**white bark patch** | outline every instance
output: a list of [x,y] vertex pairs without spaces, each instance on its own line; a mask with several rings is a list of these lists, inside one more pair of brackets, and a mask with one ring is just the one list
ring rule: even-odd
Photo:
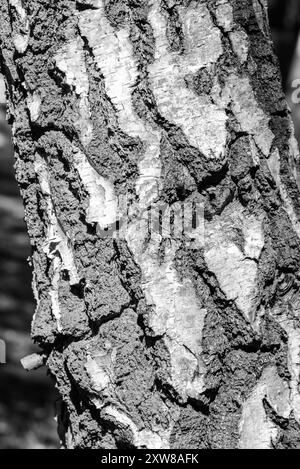
[[34,324],[36,316],[39,306],[40,303],[39,292],[37,285],[37,280],[35,270],[33,270],[32,279],[32,289],[34,297],[36,304],[35,311],[33,315],[32,324]]
[[48,169],[44,160],[38,155],[36,155],[35,162],[35,170],[38,177],[39,183],[47,204],[47,214],[48,220],[46,240],[45,240],[43,249],[53,264],[52,290],[50,292],[53,313],[57,320],[58,331],[62,331],[60,320],[60,311],[58,297],[58,290],[61,270],[66,270],[69,272],[70,282],[71,285],[78,284],[79,278],[76,267],[70,240],[67,235],[62,229],[57,219],[51,196],[49,181]]
[[234,19],[232,6],[225,0],[225,1],[215,6],[215,12],[217,23],[225,32],[228,32],[232,30],[235,24]]
[[155,62],[149,65],[149,75],[155,97],[161,114],[170,121],[181,127],[190,143],[211,158],[219,158],[223,156],[226,142],[226,125],[227,117],[224,109],[212,103],[208,96],[198,96],[186,87],[184,78],[189,73],[195,73],[201,68],[216,63],[222,52],[222,45],[220,31],[214,26],[207,7],[202,3],[192,7],[180,8],[185,44],[185,51],[184,55],[170,52],[166,33],[167,29],[166,20],[160,9],[160,0],[153,0],[148,19],[153,29],[155,41]]
[[14,40],[13,38],[14,45],[16,49],[19,53],[24,53],[26,50],[28,46],[29,39],[29,35],[17,34],[15,35],[14,36]]
[[288,356],[289,367],[291,375],[290,388],[291,386],[291,400],[295,418],[300,425],[300,394],[299,390],[300,376],[300,328],[295,329],[294,324],[286,319],[280,322],[288,334],[289,339],[288,340],[289,353]]
[[92,383],[92,387],[96,392],[100,393],[109,386],[113,379],[113,367],[116,357],[117,349],[111,349],[113,350],[107,349],[109,350],[101,350],[97,353],[92,356],[89,355],[86,363],[85,367],[90,377]]
[[44,249],[49,258],[54,258],[58,252],[62,261],[62,268],[69,271],[70,278],[70,284],[77,284],[79,280],[77,270],[75,265],[73,253],[70,240],[67,235],[63,231],[56,217],[55,210],[52,202],[48,176],[48,170],[44,160],[40,157],[36,156],[35,163],[35,169],[44,195],[47,200],[47,212],[48,218],[47,237],[44,245]]
[[240,26],[235,23],[232,6],[225,0],[224,3],[219,4],[215,7],[215,11],[216,21],[219,27],[225,32],[229,33],[229,36],[233,50],[243,64],[247,59],[249,51],[249,42],[248,37],[246,33]]
[[99,7],[100,8],[102,6],[103,2],[103,0],[79,0],[78,3],[83,5],[90,6],[95,8]]
[[69,86],[73,87],[75,92],[79,97],[79,101],[78,106],[80,114],[80,119],[75,123],[80,132],[83,145],[87,146],[90,142],[92,138],[93,129],[90,112],[88,95],[89,93],[89,83],[88,76],[85,64],[85,60],[83,46],[83,42],[79,37],[73,40],[68,42],[63,48],[59,50],[55,56],[56,65],[65,75],[66,82]]
[[234,51],[237,56],[242,64],[247,60],[249,52],[249,43],[248,36],[245,31],[241,30],[235,30],[229,34],[230,40]]
[[276,425],[269,420],[265,412],[263,404],[263,399],[267,399],[269,403],[279,415],[285,418],[289,417],[291,410],[289,403],[289,395],[290,393],[288,385],[279,377],[275,367],[268,367],[263,373],[259,381],[243,406],[242,416],[239,427],[240,431],[239,449],[270,449],[273,441],[275,441],[278,433]]
[[201,359],[201,341],[206,311],[201,305],[197,297],[191,280],[187,278],[179,279],[174,264],[175,253],[181,243],[171,239],[165,250],[163,262],[159,260],[159,247],[162,239],[159,234],[153,233],[149,242],[144,246],[147,220],[142,220],[137,224],[133,224],[127,228],[126,239],[142,272],[142,286],[147,304],[151,309],[147,323],[155,335],[164,335],[164,341],[170,352],[171,370],[170,383],[184,401],[189,397],[197,398],[199,394],[204,391],[204,384],[203,380],[205,371],[204,365]]
[[236,305],[243,313],[246,319],[252,323],[255,321],[257,291],[257,276],[258,270],[257,263],[264,245],[263,223],[263,219],[245,214],[242,207],[238,202],[227,207],[221,216],[215,217],[213,221],[206,224],[205,229],[205,259],[209,269],[215,274],[221,288],[228,299],[235,301]]
[[104,76],[106,91],[117,112],[119,125],[123,131],[134,138],[139,137],[143,143],[145,151],[139,163],[140,175],[136,188],[140,198],[140,203],[144,208],[148,205],[157,197],[159,181],[161,173],[160,148],[160,131],[138,117],[134,110],[131,93],[138,76],[138,70],[136,61],[134,57],[128,29],[115,30],[110,24],[105,15],[104,3],[100,1],[99,10],[92,12],[86,12],[79,16],[79,23],[82,34],[87,38],[94,54],[96,63]]
[[51,307],[53,315],[56,320],[58,333],[63,331],[61,320],[61,314],[59,302],[59,297],[58,293],[62,263],[60,258],[56,256],[57,257],[52,258],[53,271],[53,275],[51,280],[51,284],[52,288],[49,292],[49,295],[51,299]]
[[268,167],[273,178],[276,183],[276,184],[279,189],[281,185],[280,172],[280,159],[279,150],[276,148],[277,149],[273,150],[270,156],[267,160]]
[[264,237],[262,223],[262,218],[259,219],[254,216],[248,216],[244,221],[242,229],[243,234],[244,238],[244,253],[247,258],[255,260],[259,260],[260,255],[262,251],[264,244]]
[[107,406],[101,414],[101,417],[112,421],[119,426],[130,431],[132,435],[132,442],[134,446],[139,449],[145,448],[150,449],[169,449],[170,447],[169,439],[171,434],[172,426],[166,430],[161,428],[154,431],[146,429],[140,430],[134,422],[122,411],[113,406]]
[[252,0],[253,9],[255,13],[256,19],[260,29],[266,35],[268,35],[267,23],[268,19],[268,15],[267,8],[268,8],[267,1],[263,0]]
[[74,149],[74,164],[79,173],[81,179],[89,195],[89,205],[87,210],[86,219],[87,223],[98,223],[101,229],[104,229],[116,222],[118,209],[117,196],[116,198],[113,184],[107,179],[100,176],[96,170],[92,167],[87,158],[79,149]]
[[13,39],[14,45],[17,51],[21,54],[25,52],[28,46],[30,31],[29,20],[26,12],[22,4],[22,0],[9,0],[9,4],[14,7],[18,15],[19,23],[19,32],[13,35]]
[[27,99],[27,105],[30,115],[31,120],[32,122],[36,122],[37,121],[39,116],[41,103],[41,99],[38,93],[36,92],[32,93],[34,94],[29,94],[28,98]]
[[[249,79],[246,77],[240,77],[232,73],[227,80],[226,84],[222,91],[222,96],[223,106],[227,107],[230,102],[232,106],[232,110],[240,125],[242,131],[246,132],[252,136],[261,152],[268,158],[274,138],[273,132],[269,129],[269,118],[262,110],[257,101]],[[219,100],[218,96],[215,96],[216,100]]]
[[289,143],[290,150],[291,164],[292,169],[294,178],[297,184],[299,190],[300,192],[300,161],[299,146],[295,136],[295,131],[293,123],[291,121],[291,135]]

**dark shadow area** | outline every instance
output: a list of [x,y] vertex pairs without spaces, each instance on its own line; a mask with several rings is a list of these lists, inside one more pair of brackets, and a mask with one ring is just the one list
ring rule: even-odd
[[9,448],[13,449],[22,448],[49,448],[58,447],[58,440],[54,418],[54,408],[56,397],[53,385],[46,373],[46,369],[39,370],[28,373],[22,367],[20,363],[21,358],[38,350],[32,344],[30,338],[30,326],[35,307],[31,287],[31,270],[27,261],[30,251],[29,240],[27,236],[22,203],[14,176],[13,165],[13,151],[11,141],[10,130],[5,121],[5,107],[2,103],[0,107],[0,252],[0,337],[6,344],[6,364],[0,364],[0,449]]
[[298,39],[300,20],[300,0],[269,0],[269,16],[276,53],[279,59],[281,68],[283,85],[286,91],[289,85],[289,81],[292,63],[295,56],[295,51]]
[[280,64],[283,84],[292,113],[295,129],[296,138],[300,143],[300,34],[300,0],[269,0],[269,15],[275,49]]

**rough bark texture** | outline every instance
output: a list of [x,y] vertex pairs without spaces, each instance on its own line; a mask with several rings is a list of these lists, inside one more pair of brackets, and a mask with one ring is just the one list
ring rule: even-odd
[[[1,5],[1,60],[7,83],[10,117],[15,141],[17,177],[25,205],[28,228],[33,249],[34,287],[37,303],[31,334],[47,354],[47,362],[63,400],[58,413],[61,440],[68,448],[279,448],[300,447],[300,409],[299,376],[300,325],[299,320],[300,201],[297,182],[298,152],[270,38],[265,0],[75,0],[2,0]],[[204,204],[204,224],[198,223],[191,232],[178,229],[181,204],[188,207]],[[149,230],[148,208],[158,209],[163,204],[170,209],[171,229],[164,228],[165,216],[159,230]],[[106,230],[126,215],[117,204],[118,197],[126,195],[129,201],[128,220],[120,229],[121,236]]]

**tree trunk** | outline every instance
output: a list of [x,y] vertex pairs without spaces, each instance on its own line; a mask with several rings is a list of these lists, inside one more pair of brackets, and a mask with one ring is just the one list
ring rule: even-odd
[[77,0],[2,0],[1,5],[1,61],[6,80],[16,156],[16,174],[26,209],[26,219],[32,246],[33,282],[37,304],[31,335],[47,355],[47,362],[63,401],[58,411],[60,437],[67,448],[267,448],[300,447],[300,326],[299,317],[300,203],[296,172],[299,159],[289,112],[283,95],[277,62],[272,49],[265,0]]

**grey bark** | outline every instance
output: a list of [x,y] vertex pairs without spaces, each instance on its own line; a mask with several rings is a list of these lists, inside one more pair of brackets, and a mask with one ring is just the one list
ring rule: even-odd
[[[59,430],[63,445],[69,448],[279,448],[300,447],[299,349],[300,345],[299,312],[299,193],[297,170],[299,156],[271,42],[265,2],[257,0],[153,0],[149,1],[59,0],[5,0],[1,2],[1,66],[6,78],[10,121],[13,129],[16,158],[16,174],[25,206],[27,225],[32,246],[33,282],[37,305],[31,334],[47,356],[47,364],[60,393]],[[194,208],[204,206],[204,229],[201,217],[191,230],[180,230],[181,208],[193,219]],[[149,218],[149,209],[159,221],[157,231]],[[126,198],[130,205],[117,208],[117,201]],[[126,218],[125,222],[116,234],[117,223]],[[171,229],[164,225],[170,219]]]

